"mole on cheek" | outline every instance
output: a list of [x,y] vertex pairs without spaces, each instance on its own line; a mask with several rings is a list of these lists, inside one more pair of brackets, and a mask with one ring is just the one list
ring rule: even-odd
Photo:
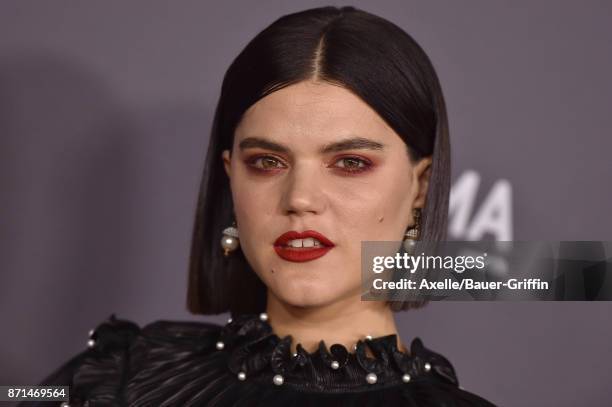
[[272,272],[270,273],[274,273],[274,269],[269,270]]

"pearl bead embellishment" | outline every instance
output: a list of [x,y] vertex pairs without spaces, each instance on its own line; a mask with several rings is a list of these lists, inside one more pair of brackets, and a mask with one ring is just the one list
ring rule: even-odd
[[96,340],[90,339],[87,341],[87,345],[89,348],[93,348],[94,347],[96,342],[94,341]]
[[416,244],[416,241],[413,239],[405,239],[403,242],[403,246],[406,251],[406,252],[410,253],[414,248]]
[[237,239],[233,237],[229,236],[224,236],[221,241],[221,244],[222,248],[229,252],[234,250],[237,249],[239,243]]
[[[337,357],[336,350],[332,345],[331,354],[332,358],[328,359],[329,367],[334,370],[338,370],[347,361],[333,360],[333,357]],[[369,334],[363,336],[367,342],[358,341],[351,347],[356,351],[359,347],[361,342],[361,346],[367,343],[368,347],[372,346],[373,336]],[[366,383],[370,385],[378,383],[378,377],[376,373],[372,372],[366,372],[365,379]],[[279,386],[283,385],[285,380],[284,376],[280,374],[273,374],[272,381],[274,385]],[[402,383],[409,383],[413,381],[411,374],[400,372]],[[429,362],[424,362],[423,360],[422,368],[424,372],[431,372],[433,365]],[[237,376],[238,380],[243,381],[247,380],[247,375],[245,371],[238,371]],[[265,312],[261,312],[258,316],[260,321],[265,322],[269,320],[269,315]],[[94,334],[93,330],[89,332],[90,338],[88,342],[88,347],[95,347],[96,341],[90,337]],[[216,350],[222,350],[226,347],[223,341],[219,340],[216,344]],[[299,352],[288,352],[293,358],[297,358],[299,356]],[[227,322],[228,324],[232,323],[232,318],[228,318]],[[347,356],[346,349],[344,349],[342,355],[343,356]],[[358,358],[363,355],[357,355]],[[297,362],[294,359],[292,363]],[[418,359],[414,361],[418,363]]]

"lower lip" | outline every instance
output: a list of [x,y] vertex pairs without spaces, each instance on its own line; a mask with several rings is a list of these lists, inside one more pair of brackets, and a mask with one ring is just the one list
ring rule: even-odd
[[279,257],[285,260],[293,262],[305,262],[313,260],[324,256],[327,252],[333,248],[328,246],[324,247],[308,248],[300,248],[298,249],[290,247],[284,246],[274,246],[274,248]]

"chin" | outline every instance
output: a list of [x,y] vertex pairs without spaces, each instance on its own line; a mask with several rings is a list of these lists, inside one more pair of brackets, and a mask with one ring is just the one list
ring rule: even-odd
[[336,299],[342,296],[343,291],[338,290],[339,287],[332,287],[319,283],[312,284],[310,283],[306,284],[294,283],[288,284],[280,284],[280,288],[275,291],[276,296],[285,303],[298,307],[312,307],[325,305],[332,302]]
[[315,296],[311,295],[298,299],[294,297],[285,297],[281,300],[287,304],[294,307],[305,308],[321,307],[326,305],[333,301],[334,297],[327,298],[319,296]]

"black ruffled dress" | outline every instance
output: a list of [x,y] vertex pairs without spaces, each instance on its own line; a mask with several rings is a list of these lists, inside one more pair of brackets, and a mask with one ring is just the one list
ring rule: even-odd
[[[460,388],[453,367],[446,358],[424,347],[419,338],[412,340],[409,354],[398,351],[395,334],[358,341],[354,353],[338,343],[328,347],[322,340],[317,351],[307,352],[298,344],[296,353],[291,353],[291,336],[281,338],[274,333],[269,323],[258,315],[237,315],[224,326],[209,323],[157,321],[141,328],[132,322],[118,319],[113,315],[92,332],[88,349],[69,361],[40,384],[70,386],[70,407],[127,406],[263,406],[267,407],[282,406],[417,406],[422,407],[495,406],[482,398]],[[366,346],[370,348],[374,358],[366,356]],[[22,404],[48,406],[54,403]]]

